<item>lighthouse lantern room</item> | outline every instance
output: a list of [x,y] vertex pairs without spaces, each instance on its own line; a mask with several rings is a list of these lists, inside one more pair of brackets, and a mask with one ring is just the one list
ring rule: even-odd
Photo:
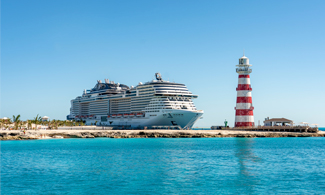
[[239,58],[239,63],[240,64],[236,65],[236,71],[238,74],[238,86],[236,90],[237,90],[237,98],[235,110],[236,110],[235,119],[235,127],[250,127],[254,126],[254,118],[253,111],[254,107],[252,105],[252,99],[251,92],[252,90],[250,82],[250,74],[253,70],[249,68],[253,65],[249,65],[249,60],[244,54],[243,57]]

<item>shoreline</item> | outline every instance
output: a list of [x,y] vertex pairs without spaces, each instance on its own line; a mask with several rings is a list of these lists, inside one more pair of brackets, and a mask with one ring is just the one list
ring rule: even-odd
[[320,131],[315,133],[299,132],[272,132],[264,131],[230,130],[26,130],[24,135],[24,132],[20,130],[0,130],[0,140],[20,140],[43,139],[48,139],[71,138],[95,138],[99,137],[116,138],[219,138],[228,137],[251,138],[284,137],[325,137],[325,131]]

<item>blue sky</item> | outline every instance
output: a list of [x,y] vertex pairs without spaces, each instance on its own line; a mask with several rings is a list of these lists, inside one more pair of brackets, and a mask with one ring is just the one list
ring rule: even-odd
[[224,120],[228,119],[230,126],[234,124],[235,115],[237,75],[235,67],[244,50],[253,65],[251,78],[255,123],[262,122],[265,117],[283,117],[291,119],[296,123],[304,122],[315,123],[325,126],[325,81],[324,77],[325,67],[325,11],[325,0],[303,1],[202,1],[174,0],[122,1],[96,0],[92,1],[28,0],[2,0],[1,8],[1,117],[21,114],[23,120],[32,118],[39,114],[48,116],[52,119],[64,119],[69,112],[70,100],[83,93],[83,89],[93,88],[97,80],[107,78],[116,82],[132,85],[153,79],[155,72],[161,72],[163,79],[187,84],[190,91],[200,96],[195,101],[196,108],[206,111],[202,119],[194,126],[207,127],[214,125],[222,125]]

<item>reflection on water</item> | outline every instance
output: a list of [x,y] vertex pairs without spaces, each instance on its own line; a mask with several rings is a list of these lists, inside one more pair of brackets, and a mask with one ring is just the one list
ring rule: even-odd
[[259,165],[257,164],[262,160],[257,156],[255,155],[253,150],[255,141],[255,139],[239,138],[235,140],[235,156],[237,157],[239,166],[238,175],[238,185],[243,186],[241,187],[245,186],[249,192],[253,192],[254,187],[259,183],[258,173],[254,172],[254,167]]

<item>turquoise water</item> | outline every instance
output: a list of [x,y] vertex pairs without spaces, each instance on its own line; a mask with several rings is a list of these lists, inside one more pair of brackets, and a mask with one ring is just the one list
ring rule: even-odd
[[21,141],[1,141],[1,194],[276,194],[281,193],[304,194],[325,194],[325,138],[257,138],[253,139],[241,138],[221,138],[161,139],[119,139],[100,138],[96,139],[64,139]]

